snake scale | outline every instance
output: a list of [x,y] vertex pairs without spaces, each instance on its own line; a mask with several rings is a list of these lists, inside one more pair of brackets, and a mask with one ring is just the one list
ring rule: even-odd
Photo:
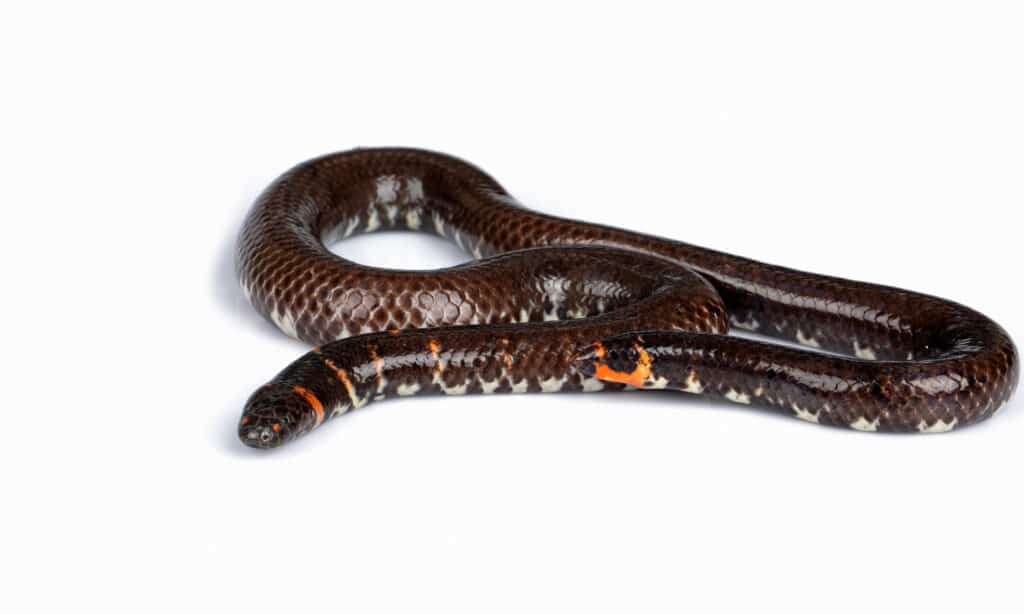
[[[545,215],[524,208],[486,173],[466,162],[444,154],[414,149],[352,149],[299,164],[274,181],[256,200],[239,235],[236,265],[242,289],[251,304],[286,334],[317,346],[250,395],[238,426],[243,444],[271,449],[312,431],[328,419],[385,397],[421,394],[582,391],[634,388],[679,390],[772,407],[806,421],[870,431],[943,432],[987,418],[1008,402],[1020,374],[1017,351],[1006,331],[984,315],[951,301],[899,289],[791,270],[663,238]],[[449,239],[474,256],[474,262],[437,271],[390,270],[359,265],[332,254],[325,245],[352,234],[382,229],[430,231]],[[807,349],[728,334],[730,327],[803,344]]]

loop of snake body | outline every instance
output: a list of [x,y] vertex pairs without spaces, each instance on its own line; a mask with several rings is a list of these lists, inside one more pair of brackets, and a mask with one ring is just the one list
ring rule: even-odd
[[[237,273],[250,304],[287,334],[317,346],[252,394],[244,408],[237,433],[245,445],[270,449],[310,432],[329,419],[385,397],[425,394],[579,391],[626,388],[668,389],[719,396],[737,403],[766,405],[810,422],[869,431],[941,432],[988,418],[1008,401],[1018,381],[1018,352],[1006,332],[993,321],[966,306],[909,291],[782,268],[667,239],[545,215],[525,209],[485,172],[457,158],[418,149],[355,149],[304,162],[282,175],[260,195],[246,218],[237,246]],[[450,239],[475,257],[475,262],[436,271],[391,270],[359,265],[336,256],[324,246],[342,237],[382,229],[429,231]],[[727,334],[729,326],[810,346],[806,350]]]

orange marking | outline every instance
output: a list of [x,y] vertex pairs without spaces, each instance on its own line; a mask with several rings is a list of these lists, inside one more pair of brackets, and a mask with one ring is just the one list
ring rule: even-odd
[[321,348],[319,347],[315,347],[309,351],[312,353],[319,354],[321,353]]
[[280,423],[274,423],[272,426],[273,431],[275,432],[279,432],[280,430]]
[[604,360],[606,356],[605,348],[601,342],[596,342],[594,345],[595,351],[597,356],[599,360]]
[[439,374],[443,373],[446,367],[445,363],[440,358],[439,353],[441,349],[440,344],[435,340],[431,339],[429,342],[429,348],[432,356],[435,362],[435,371]]
[[311,392],[305,388],[300,386],[294,386],[293,390],[304,398],[310,405],[316,414],[316,419],[314,428],[318,427],[322,422],[324,418],[324,409],[322,404],[318,398]]
[[396,335],[400,333],[402,329],[396,328],[392,328],[387,330],[388,333],[392,335]]
[[614,370],[604,363],[595,361],[595,376],[598,380],[620,383],[631,385],[638,388],[642,387],[651,374],[651,359],[648,353],[637,343],[634,347],[638,353],[638,359],[635,367],[633,371],[628,373]]
[[249,420],[250,420],[249,417],[243,417],[241,420],[241,425],[245,425],[248,424]]
[[507,338],[500,338],[499,343],[502,348],[502,355],[501,359],[506,368],[511,368],[513,364],[514,360],[512,354],[508,351],[508,347],[511,341]]
[[325,359],[325,364],[334,371],[338,377],[342,382],[351,403],[353,407],[357,406],[353,386],[347,374],[344,370],[337,366],[329,359]]
[[380,358],[375,349],[371,349],[370,352],[371,358],[374,362],[376,373],[376,377],[379,382],[383,376],[383,372],[384,360]]

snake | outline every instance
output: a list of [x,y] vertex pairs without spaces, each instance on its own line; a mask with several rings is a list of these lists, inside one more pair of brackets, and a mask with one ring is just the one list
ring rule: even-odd
[[[273,181],[257,198],[245,218],[236,246],[236,270],[242,291],[253,307],[286,334],[314,346],[249,396],[238,425],[238,437],[247,447],[277,448],[350,411],[393,396],[653,389],[674,390],[769,408],[807,422],[866,431],[941,433],[986,419],[1007,404],[1019,380],[1018,350],[1005,330],[982,313],[949,300],[897,288],[788,269],[665,238],[548,215],[527,209],[487,173],[466,161],[443,153],[411,148],[360,148],[322,156],[299,164]],[[474,258],[461,265],[435,270],[398,270],[361,265],[334,254],[328,246],[351,235],[391,229],[430,232],[453,242]]]

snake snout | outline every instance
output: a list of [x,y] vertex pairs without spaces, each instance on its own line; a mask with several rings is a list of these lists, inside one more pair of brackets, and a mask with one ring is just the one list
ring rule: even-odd
[[246,404],[239,423],[238,435],[243,444],[251,447],[264,449],[277,447],[315,428],[322,421],[323,409],[319,401],[313,393],[302,387],[279,383],[271,383],[257,390],[250,398]]
[[276,433],[271,425],[247,425],[239,426],[239,436],[242,442],[248,446],[256,448],[273,448],[279,446],[284,442],[277,431]]

